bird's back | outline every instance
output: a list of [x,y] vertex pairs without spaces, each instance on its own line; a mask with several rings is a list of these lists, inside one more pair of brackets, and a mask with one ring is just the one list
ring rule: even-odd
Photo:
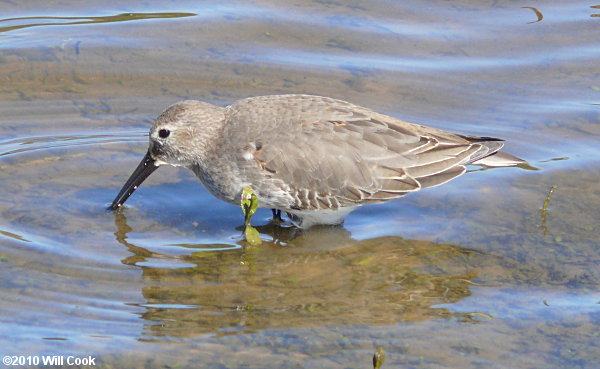
[[306,95],[273,95],[241,100],[226,108],[224,142],[236,142],[239,146],[228,148],[230,155],[241,158],[242,175],[246,176],[260,198],[266,201],[266,206],[295,211],[330,210],[389,200],[423,188],[439,185],[465,172],[465,165],[482,159],[502,149],[502,140],[460,135],[425,126],[410,123],[343,101],[325,97]]

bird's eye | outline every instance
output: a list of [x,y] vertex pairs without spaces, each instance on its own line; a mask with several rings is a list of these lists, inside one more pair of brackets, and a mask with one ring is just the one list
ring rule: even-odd
[[159,130],[158,134],[160,138],[167,138],[170,134],[170,130],[166,129],[163,129]]

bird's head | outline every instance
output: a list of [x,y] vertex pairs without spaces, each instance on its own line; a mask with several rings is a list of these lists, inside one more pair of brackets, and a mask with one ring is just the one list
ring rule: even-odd
[[210,149],[212,140],[224,121],[224,115],[223,108],[208,103],[192,100],[185,100],[170,106],[159,115],[149,132],[149,146],[148,151],[110,206],[110,211],[120,208],[124,203],[146,178],[162,164],[190,167],[202,160]]

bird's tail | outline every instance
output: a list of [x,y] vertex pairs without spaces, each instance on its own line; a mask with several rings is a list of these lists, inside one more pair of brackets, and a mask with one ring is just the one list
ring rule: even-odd
[[527,164],[528,163],[524,160],[508,153],[500,151],[504,145],[503,140],[490,137],[482,137],[462,135],[460,136],[474,143],[482,145],[481,149],[474,154],[469,160],[468,164],[481,165],[491,167],[506,167],[515,166],[523,164]]

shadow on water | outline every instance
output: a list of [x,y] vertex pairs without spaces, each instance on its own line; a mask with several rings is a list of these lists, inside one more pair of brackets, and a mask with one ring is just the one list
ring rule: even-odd
[[195,16],[195,13],[172,13],[166,12],[164,13],[125,13],[109,16],[83,17],[56,17],[48,16],[12,18],[0,19],[0,33],[12,31],[27,28],[41,26],[53,26],[76,25],[119,22],[151,19],[164,18],[174,18]]
[[[322,227],[300,232],[295,229],[269,225],[258,228],[263,235],[269,235],[277,242],[269,242],[257,247],[247,246],[220,252],[197,251],[176,257],[190,267],[174,268],[144,265],[150,259],[175,257],[152,251],[128,241],[128,233],[132,230],[124,214],[115,212],[116,239],[134,255],[122,259],[122,263],[140,267],[146,284],[142,293],[147,302],[139,305],[147,310],[141,315],[147,322],[142,340],[196,336],[208,333],[221,335],[256,332],[262,329],[340,325],[386,325],[402,322],[415,322],[443,318],[455,318],[465,322],[475,322],[493,317],[481,312],[453,312],[435,305],[453,303],[471,295],[470,287],[476,286],[480,268],[486,264],[498,264],[496,257],[462,247],[391,236],[359,241],[351,238],[350,232],[341,227]],[[183,246],[205,250],[216,248],[222,250],[222,245],[200,245],[188,244]]]

